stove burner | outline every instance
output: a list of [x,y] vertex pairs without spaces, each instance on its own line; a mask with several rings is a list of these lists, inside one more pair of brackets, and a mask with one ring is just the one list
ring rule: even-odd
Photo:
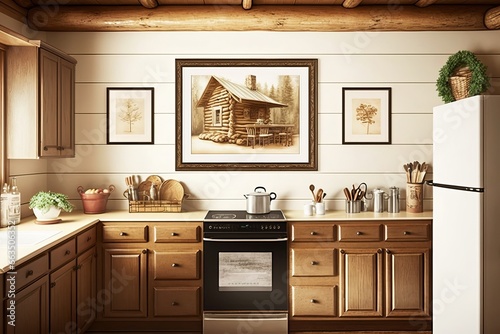
[[211,217],[213,219],[235,219],[237,217],[236,214],[226,213],[214,213],[216,214],[212,214]]
[[212,221],[221,220],[230,221],[228,220],[235,221],[285,221],[285,218],[281,210],[273,210],[268,213],[264,214],[250,214],[243,210],[211,210],[206,214],[205,221]]

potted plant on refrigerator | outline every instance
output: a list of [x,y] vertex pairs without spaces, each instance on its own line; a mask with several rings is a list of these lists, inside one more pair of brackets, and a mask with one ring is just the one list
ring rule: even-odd
[[29,204],[29,208],[33,210],[34,214],[37,218],[37,220],[42,221],[56,220],[59,216],[62,209],[67,212],[71,212],[74,208],[73,204],[69,202],[67,196],[63,194],[50,191],[40,191],[31,198]]
[[461,50],[449,57],[446,63],[440,70],[436,85],[439,95],[445,103],[452,102],[461,99],[481,94],[487,90],[490,86],[490,80],[486,73],[487,68],[471,51]]

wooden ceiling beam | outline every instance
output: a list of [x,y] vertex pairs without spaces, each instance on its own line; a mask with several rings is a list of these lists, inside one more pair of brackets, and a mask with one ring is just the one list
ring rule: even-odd
[[31,28],[46,31],[326,31],[448,31],[487,30],[484,22],[485,14],[492,6],[474,5],[437,5],[421,8],[411,5],[396,8],[385,6],[360,6],[353,9],[347,9],[340,6],[300,6],[296,5],[286,6],[256,6],[248,11],[239,6],[192,6],[159,6],[153,11],[137,6],[61,6],[56,13],[46,14],[43,7],[35,7],[28,12],[28,22]]
[[500,29],[500,6],[498,6],[487,11],[485,15],[485,26],[489,29],[495,30]]
[[344,0],[342,4],[343,7],[346,8],[354,8],[358,6],[363,0]]
[[157,0],[138,0],[141,5],[146,8],[151,9],[155,8],[159,5],[158,4]]
[[437,2],[437,0],[418,0],[414,5],[418,7],[419,7],[423,8],[431,5]]
[[252,8],[252,0],[242,0],[242,5],[243,9],[248,10]]

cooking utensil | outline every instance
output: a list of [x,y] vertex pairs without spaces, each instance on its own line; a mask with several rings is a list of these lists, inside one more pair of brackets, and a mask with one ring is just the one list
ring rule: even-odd
[[184,188],[180,182],[175,180],[169,179],[170,180],[165,180],[162,184],[160,188],[159,195],[160,200],[176,202],[181,202],[184,198],[185,194],[184,193]]
[[320,202],[322,202],[323,194],[324,193],[323,189],[320,188],[316,194],[316,199],[315,201],[319,203]]
[[315,190],[315,187],[312,183],[309,187],[310,190],[312,194],[313,198],[314,201],[316,198],[314,190]]
[[351,195],[351,193],[347,187],[343,189],[345,195],[347,200],[350,201],[352,200]]
[[267,193],[265,187],[259,186],[255,188],[253,193],[248,194],[244,194],[244,196],[247,200],[247,207],[246,211],[250,214],[268,214],[271,210],[270,206],[272,200],[276,199],[277,196],[275,192]]

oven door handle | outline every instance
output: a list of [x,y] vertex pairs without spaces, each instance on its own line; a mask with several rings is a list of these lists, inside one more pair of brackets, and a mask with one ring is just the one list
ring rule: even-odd
[[216,242],[281,242],[286,241],[289,239],[287,238],[282,238],[264,239],[241,239],[239,238],[235,239],[231,239],[211,238],[203,238],[203,241]]

